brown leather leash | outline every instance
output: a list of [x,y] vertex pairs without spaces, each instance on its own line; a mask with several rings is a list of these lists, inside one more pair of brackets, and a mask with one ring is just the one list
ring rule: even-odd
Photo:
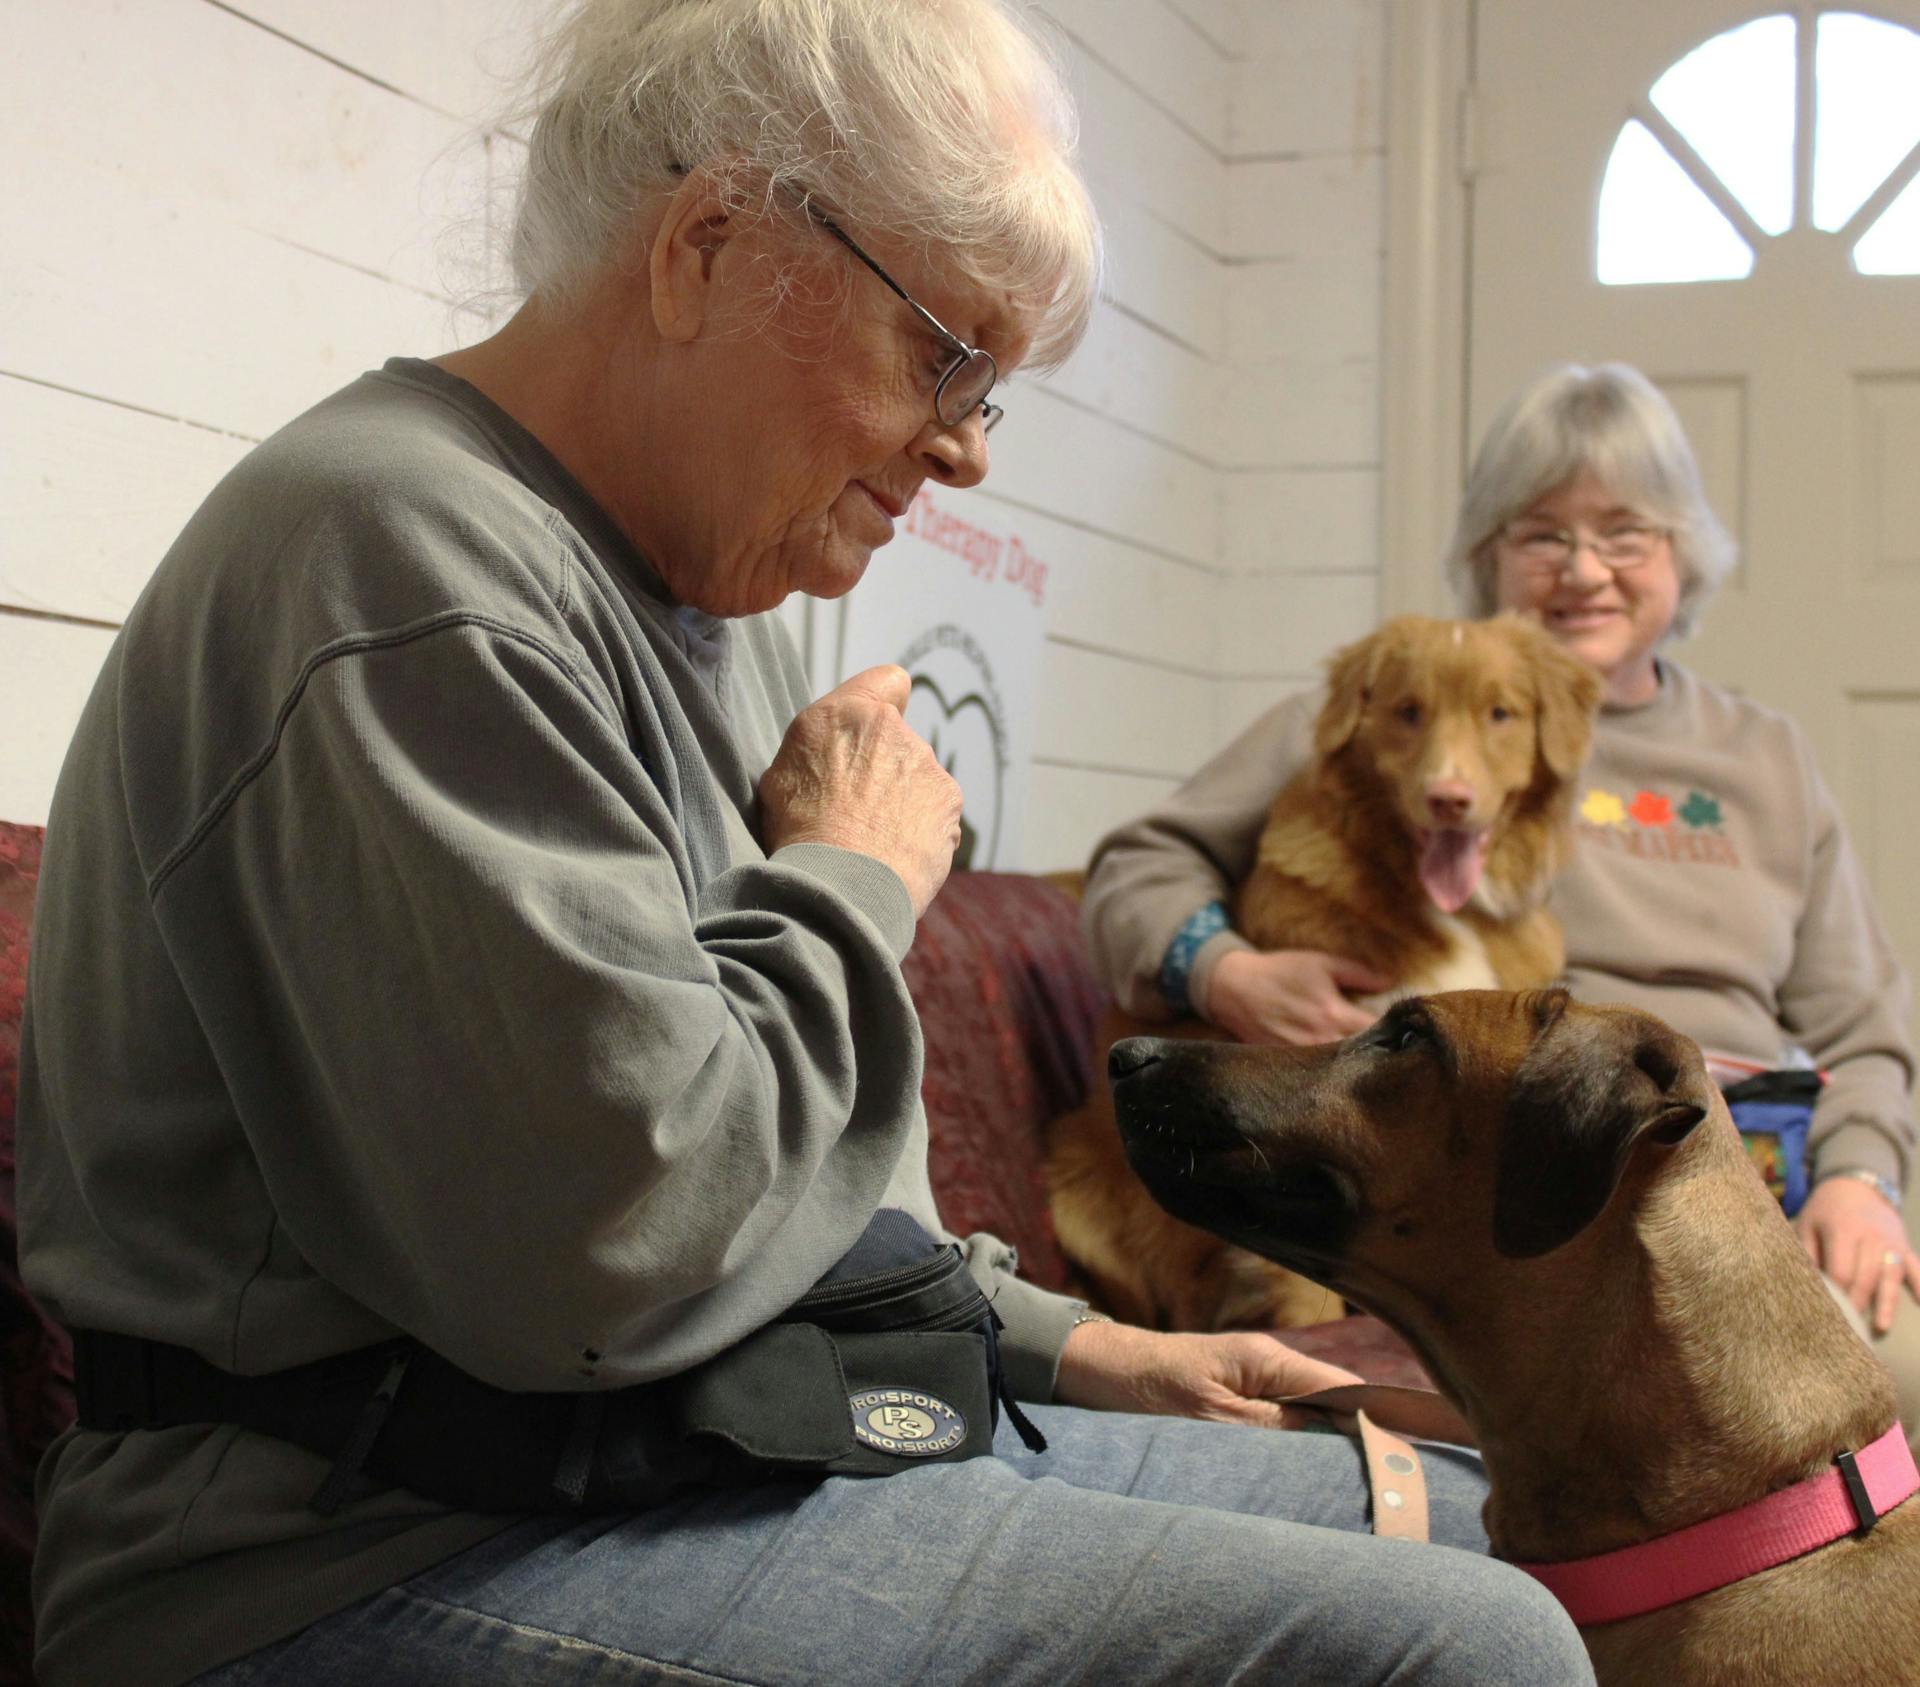
[[1322,1411],[1342,1431],[1357,1436],[1363,1454],[1372,1501],[1373,1531],[1377,1537],[1423,1541],[1430,1539],[1428,1493],[1423,1467],[1411,1443],[1383,1425],[1383,1417],[1416,1437],[1471,1446],[1471,1431],[1450,1402],[1430,1391],[1375,1384],[1349,1384],[1278,1400],[1279,1404]]

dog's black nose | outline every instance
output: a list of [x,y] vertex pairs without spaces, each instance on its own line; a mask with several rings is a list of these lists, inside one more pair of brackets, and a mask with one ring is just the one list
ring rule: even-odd
[[1161,1060],[1159,1039],[1134,1037],[1116,1042],[1111,1048],[1108,1059],[1108,1073],[1110,1081],[1117,1082]]

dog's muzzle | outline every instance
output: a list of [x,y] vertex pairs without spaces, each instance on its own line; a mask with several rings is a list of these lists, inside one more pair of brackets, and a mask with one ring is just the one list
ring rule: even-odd
[[1323,1163],[1279,1154],[1242,1125],[1230,1076],[1248,1053],[1239,1045],[1137,1037],[1115,1043],[1108,1060],[1118,1127],[1130,1166],[1159,1203],[1173,1215],[1325,1282],[1327,1267],[1338,1258],[1356,1213],[1353,1193]]
[[1108,1074],[1110,1082],[1117,1083],[1161,1061],[1162,1039],[1134,1037],[1117,1041],[1110,1050],[1108,1058]]
[[1208,1090],[1195,1084],[1195,1075],[1207,1062],[1209,1045],[1137,1036],[1116,1042],[1109,1054],[1108,1067],[1121,1134],[1138,1171],[1140,1158],[1175,1163],[1192,1177],[1209,1157],[1247,1150],[1249,1141],[1227,1112],[1210,1102]]

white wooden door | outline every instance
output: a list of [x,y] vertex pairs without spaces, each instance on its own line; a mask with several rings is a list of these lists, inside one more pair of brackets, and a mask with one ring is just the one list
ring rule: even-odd
[[[1508,391],[1549,361],[1622,359],[1647,371],[1674,400],[1700,453],[1711,499],[1742,542],[1742,567],[1709,608],[1702,634],[1677,654],[1699,671],[1793,714],[1810,733],[1908,967],[1920,974],[1920,882],[1908,862],[1920,825],[1920,274],[1863,274],[1855,265],[1919,269],[1920,191],[1920,33],[1920,0],[1880,0],[1873,16],[1811,4],[1762,8],[1719,0],[1615,0],[1603,8],[1562,0],[1476,0],[1475,149],[1469,260],[1468,433],[1476,439]],[[1599,277],[1688,268],[1749,273],[1709,281],[1608,284]],[[1608,168],[1625,126],[1637,122],[1622,169],[1609,186]],[[1608,239],[1600,238],[1603,190],[1616,193]],[[1849,213],[1849,168],[1867,198]]]

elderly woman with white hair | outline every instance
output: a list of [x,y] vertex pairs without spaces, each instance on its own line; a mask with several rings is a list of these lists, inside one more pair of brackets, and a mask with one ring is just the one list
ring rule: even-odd
[[[1604,699],[1577,805],[1578,847],[1552,892],[1567,944],[1567,983],[1578,998],[1629,1003],[1665,1019],[1722,1060],[1724,1073],[1812,1064],[1825,1072],[1805,1139],[1811,1188],[1795,1217],[1805,1246],[1870,1327],[1897,1381],[1909,1434],[1920,1428],[1920,1316],[1902,1302],[1920,1291],[1920,1259],[1910,1247],[1899,1207],[1915,1149],[1907,979],[1878,921],[1836,808],[1799,730],[1782,715],[1691,675],[1664,648],[1687,633],[1734,561],[1734,543],[1707,503],[1685,431],[1664,396],[1641,373],[1621,365],[1553,367],[1511,398],[1489,427],[1468,479],[1447,565],[1468,614],[1527,614],[1603,677]],[[1371,1021],[1346,991],[1386,987],[1347,958],[1305,951],[1260,954],[1224,925],[1222,897],[1248,870],[1272,793],[1309,759],[1317,696],[1306,693],[1269,712],[1155,812],[1104,839],[1095,856],[1085,911],[1099,966],[1129,1009],[1149,1016],[1179,1001],[1243,1039],[1312,1042],[1344,1037]]]
[[44,1462],[36,1591],[41,1679],[62,1684],[1061,1681],[1588,1681],[1578,1637],[1538,1586],[1484,1556],[1479,1467],[1467,1454],[1428,1460],[1435,1549],[1417,1557],[1369,1535],[1358,1457],[1341,1438],[1276,1432],[1280,1398],[1346,1377],[1264,1335],[1176,1336],[1119,1327],[1020,1281],[1003,1244],[943,1237],[928,1185],[917,1024],[898,967],[956,846],[959,792],[904,721],[905,674],[874,669],[813,702],[775,609],[789,594],[848,592],[923,483],[966,488],[985,476],[1000,375],[1066,355],[1097,294],[1097,229],[1071,157],[1070,109],[1041,51],[1000,0],[584,0],[553,37],[514,243],[526,304],[492,339],[430,362],[394,360],[288,425],[225,479],[166,556],[105,666],[58,784],[41,882],[19,1111],[21,1231],[27,1280],[75,1332],[80,1421]]

